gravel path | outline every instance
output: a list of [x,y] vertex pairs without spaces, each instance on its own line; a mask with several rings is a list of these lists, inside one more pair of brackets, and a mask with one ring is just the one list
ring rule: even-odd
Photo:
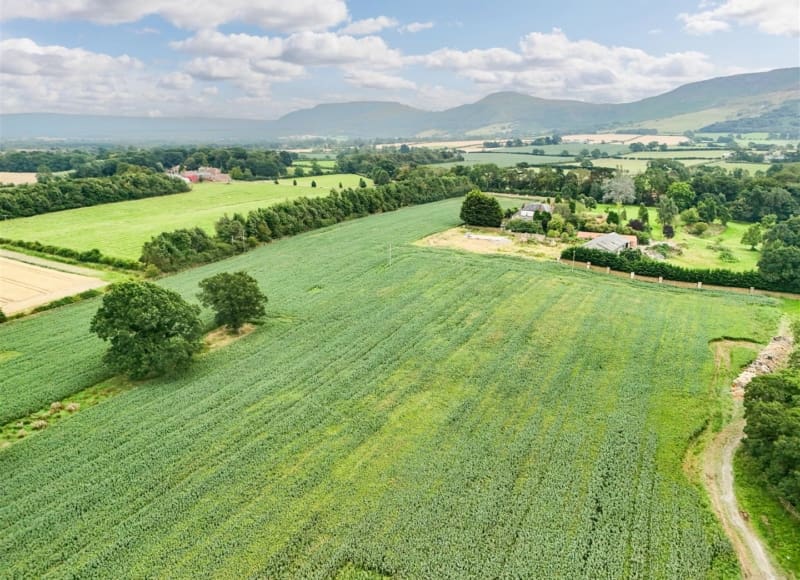
[[744,578],[776,580],[784,577],[774,566],[766,549],[738,505],[734,492],[733,457],[744,435],[743,396],[747,385],[756,376],[773,372],[784,365],[791,353],[793,344],[788,325],[784,320],[777,336],[760,352],[755,361],[744,370],[733,383],[734,412],[733,419],[710,443],[704,453],[703,472],[704,483],[709,493],[712,505],[736,551]]

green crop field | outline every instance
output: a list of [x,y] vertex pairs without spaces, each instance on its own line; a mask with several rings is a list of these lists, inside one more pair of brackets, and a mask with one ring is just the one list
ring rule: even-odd
[[[214,222],[225,213],[246,213],[253,209],[305,196],[310,197],[328,194],[331,188],[338,188],[339,182],[345,187],[357,187],[360,177],[356,175],[327,175],[297,179],[298,186],[293,186],[293,179],[284,179],[275,184],[270,181],[195,184],[189,193],[115,203],[58,212],[0,222],[0,237],[33,241],[81,250],[96,248],[111,256],[134,259],[139,257],[143,243],[161,232],[184,228],[200,227],[212,232]],[[311,188],[311,180],[317,181],[317,188]]]
[[[201,358],[183,378],[144,383],[0,451],[0,559],[5,577],[236,577],[353,578],[624,577],[687,578],[736,576],[737,560],[698,488],[683,475],[682,460],[688,441],[721,406],[720,395],[728,389],[728,373],[716,373],[710,339],[731,335],[765,342],[780,315],[775,301],[728,294],[679,290],[575,271],[560,265],[415,246],[411,242],[458,224],[459,199],[370,217],[273,243],[243,255],[162,280],[192,300],[200,280],[216,272],[248,269],[270,297],[268,319],[255,333]],[[0,326],[0,410],[39,408],[107,376],[99,361],[103,345],[86,334],[97,299]]]

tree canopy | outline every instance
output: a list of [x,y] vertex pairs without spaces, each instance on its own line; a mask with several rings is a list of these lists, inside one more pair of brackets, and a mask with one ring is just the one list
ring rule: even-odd
[[503,216],[502,209],[498,201],[495,197],[483,193],[477,189],[472,189],[466,196],[461,208],[460,217],[467,225],[490,227],[497,227],[501,225]]
[[218,325],[227,325],[231,331],[238,332],[245,322],[253,322],[265,315],[264,305],[268,300],[266,295],[262,293],[256,280],[243,271],[231,273],[223,272],[201,281],[199,285],[201,290],[198,296],[202,304],[216,311],[215,320]]
[[111,346],[103,358],[115,371],[124,373],[134,379],[140,379],[180,370],[188,366],[194,354],[201,349],[202,327],[198,317],[199,307],[189,304],[177,293],[149,282],[125,282],[114,285],[104,297],[102,304],[92,320],[90,329],[102,339],[110,342]]

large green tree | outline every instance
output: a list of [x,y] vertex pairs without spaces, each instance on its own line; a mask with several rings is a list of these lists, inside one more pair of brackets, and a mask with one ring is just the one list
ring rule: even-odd
[[690,183],[683,181],[678,181],[670,184],[666,191],[666,195],[675,202],[679,209],[682,211],[687,209],[693,205],[696,195]]
[[461,208],[460,217],[467,225],[477,226],[496,227],[500,226],[502,222],[503,214],[501,206],[495,197],[483,193],[476,189],[472,189],[466,196]]
[[140,379],[180,370],[186,367],[202,346],[202,327],[198,317],[199,308],[186,302],[179,294],[149,282],[125,282],[114,285],[104,297],[102,304],[92,320],[90,330],[112,344],[103,359],[118,372],[124,373],[134,379]]
[[243,271],[231,273],[223,272],[203,280],[199,284],[201,291],[198,296],[202,303],[216,311],[215,320],[218,325],[227,325],[231,331],[238,332],[244,323],[250,321],[255,321],[265,315],[265,309],[264,305],[268,300],[266,295],[262,293],[256,280]]

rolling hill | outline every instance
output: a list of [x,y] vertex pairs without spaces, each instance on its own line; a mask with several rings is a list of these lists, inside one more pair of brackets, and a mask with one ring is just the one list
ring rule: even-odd
[[761,130],[772,131],[770,120],[782,117],[769,113],[800,97],[800,67],[709,79],[685,85],[664,94],[629,103],[601,104],[569,100],[546,99],[510,92],[491,94],[477,102],[438,112],[426,111],[394,102],[357,102],[324,104],[290,113],[276,121],[235,119],[149,118],[47,114],[0,114],[0,133],[3,143],[27,141],[144,142],[223,142],[255,143],[313,136],[355,138],[498,136],[528,135],[553,131],[567,132],[650,127],[665,132],[682,132],[737,119],[762,117]]

